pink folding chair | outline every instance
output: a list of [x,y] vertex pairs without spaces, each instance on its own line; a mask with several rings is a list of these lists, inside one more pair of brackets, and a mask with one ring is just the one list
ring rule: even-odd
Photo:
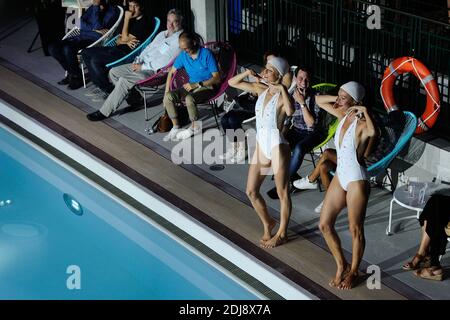
[[[232,78],[236,73],[237,63],[235,51],[229,43],[225,42],[209,42],[203,45],[204,47],[209,49],[214,53],[218,64],[221,81],[216,93],[212,98],[205,102],[199,105],[206,105],[210,106],[213,112],[217,127],[217,128],[221,129],[218,120],[218,100],[225,92],[228,88],[228,80]],[[176,71],[172,78],[170,86],[170,90],[174,90],[183,86],[184,84],[189,82],[189,78],[184,68]],[[182,103],[184,106],[184,101]]]
[[[150,119],[148,117],[148,111],[146,99],[147,97],[147,93],[154,93],[158,90],[161,85],[165,85],[169,71],[170,71],[176,58],[174,58],[169,64],[162,68],[156,73],[148,78],[137,82],[135,86],[136,90],[142,95],[144,100],[145,120],[147,123]],[[149,131],[148,127],[145,131]]]

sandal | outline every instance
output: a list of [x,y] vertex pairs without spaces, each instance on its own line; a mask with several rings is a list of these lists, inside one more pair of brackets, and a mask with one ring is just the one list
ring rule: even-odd
[[[420,254],[416,254],[410,262],[408,262],[402,266],[402,269],[407,271],[414,270],[421,268],[425,268],[430,267],[430,257],[421,255]],[[417,261],[415,264],[414,261]]]
[[[439,281],[442,281],[443,279],[443,271],[441,267],[430,267],[428,268],[423,268],[418,270],[414,272],[415,275],[423,279]],[[436,273],[434,272],[439,271],[440,269],[440,273]],[[436,268],[438,269],[433,269]]]

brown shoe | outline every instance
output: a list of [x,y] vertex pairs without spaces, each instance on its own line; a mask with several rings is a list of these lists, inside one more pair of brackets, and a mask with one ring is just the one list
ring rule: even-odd
[[437,266],[434,267],[424,268],[415,271],[414,274],[419,277],[423,279],[439,281],[443,281],[443,271],[441,267]]
[[410,262],[408,262],[402,266],[402,269],[407,271],[414,270],[421,268],[425,268],[430,266],[430,261],[431,263],[430,257],[421,255],[420,254],[416,254]]

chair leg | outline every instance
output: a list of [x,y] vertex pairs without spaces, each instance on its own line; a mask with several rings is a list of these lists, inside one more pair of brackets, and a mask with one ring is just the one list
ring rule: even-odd
[[86,81],[85,76],[84,67],[83,63],[80,63],[81,70],[82,74],[83,84],[84,88],[86,88]]
[[315,160],[314,159],[314,154],[312,150],[310,153],[310,154],[314,169],[315,168],[316,168]]
[[143,94],[144,106],[145,117],[145,121],[149,121],[148,116],[147,106],[146,99],[146,94],[145,90],[143,93],[142,91],[139,93]]
[[387,176],[389,181],[391,185],[391,193],[394,193],[395,189],[395,187],[392,181],[392,179],[387,169],[385,169],[386,175]]
[[213,103],[211,103],[212,110],[215,118],[217,128],[218,128],[220,133],[223,135],[224,135],[224,134],[221,129],[221,125],[220,127],[218,120],[217,108],[217,104],[215,100]]

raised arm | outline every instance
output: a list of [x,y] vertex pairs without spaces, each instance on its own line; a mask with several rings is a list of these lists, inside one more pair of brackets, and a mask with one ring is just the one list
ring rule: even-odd
[[339,119],[340,120],[344,115],[340,110],[335,107],[335,104],[338,97],[337,96],[323,95],[318,95],[320,96],[316,96],[316,102],[318,106]]
[[363,133],[367,138],[371,138],[376,136],[377,132],[377,131],[372,118],[366,107],[362,106],[356,106],[355,108],[359,110],[363,113],[364,117],[366,120],[366,128]]
[[284,85],[280,84],[282,85],[278,85],[280,89],[281,93],[282,102],[283,104],[283,108],[287,116],[292,116],[295,111],[295,109],[293,105],[291,97],[288,92],[287,88]]
[[257,77],[257,75],[253,70],[247,69],[246,71],[237,75],[230,79],[229,79],[228,83],[231,87],[235,88],[255,94],[259,94],[263,89],[256,83],[252,83],[244,80],[246,77],[251,76]]
[[364,141],[371,138],[375,137],[377,133],[374,123],[371,116],[366,107],[362,106],[354,106],[350,108],[349,108],[347,112],[349,113],[354,112],[356,112],[356,116],[361,115],[363,116],[365,120],[365,124],[361,133],[361,139]]

